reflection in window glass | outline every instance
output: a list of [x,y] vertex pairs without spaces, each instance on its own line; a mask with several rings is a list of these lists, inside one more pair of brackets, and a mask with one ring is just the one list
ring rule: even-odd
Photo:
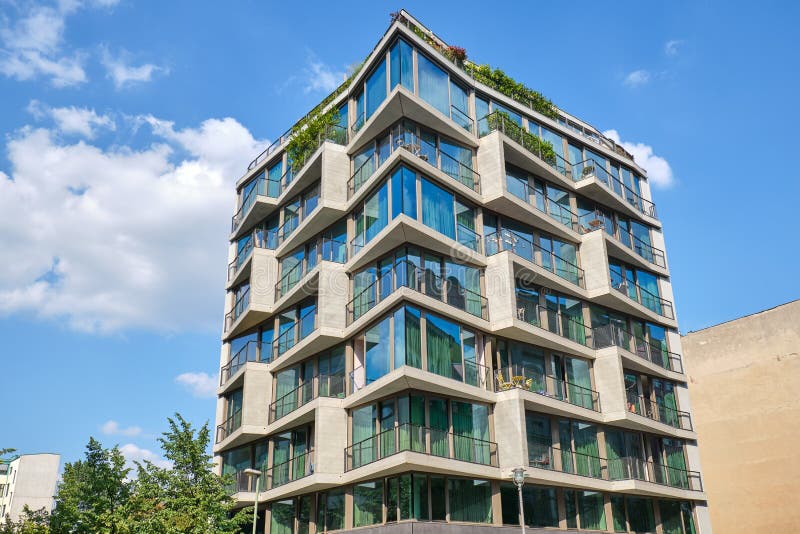
[[450,116],[448,88],[448,74],[422,54],[418,54],[418,72],[419,96],[445,115]]

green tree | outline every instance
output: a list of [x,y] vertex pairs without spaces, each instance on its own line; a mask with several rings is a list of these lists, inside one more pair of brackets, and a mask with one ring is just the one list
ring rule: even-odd
[[137,534],[205,534],[209,533],[232,534],[239,532],[239,527],[248,521],[248,511],[243,509],[232,515],[233,501],[224,489],[225,479],[214,474],[212,458],[207,452],[210,441],[210,432],[207,423],[197,431],[179,413],[168,419],[169,431],[163,433],[159,441],[165,458],[171,463],[171,467],[159,466],[150,461],[137,462],[137,479],[133,482],[132,494],[128,509],[130,532]]
[[55,502],[55,507],[51,519],[51,527],[53,534],[116,534],[126,532],[125,518],[121,513],[129,498],[130,490],[127,479],[130,469],[125,467],[125,461],[118,447],[111,449],[104,449],[100,442],[91,437],[86,447],[85,459],[65,464],[61,483],[58,487]]
[[6,521],[0,521],[0,534],[48,534],[51,532],[49,527],[50,517],[44,508],[32,512],[26,504],[17,522],[12,522],[9,516],[6,516]]

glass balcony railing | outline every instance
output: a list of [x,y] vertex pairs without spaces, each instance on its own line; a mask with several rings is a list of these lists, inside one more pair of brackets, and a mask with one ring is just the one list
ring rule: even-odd
[[301,261],[284,273],[282,275],[280,280],[276,283],[275,287],[276,301],[285,295],[301,281],[308,272],[308,262],[304,261]]
[[[296,455],[285,461],[268,468],[262,468],[260,477],[258,481],[258,492],[263,492],[303,478],[313,474],[313,464],[314,452],[313,448]],[[239,492],[256,492],[256,477],[242,471],[238,471],[233,476],[235,481],[226,487],[227,493],[231,494]]]
[[592,328],[584,324],[578,316],[565,313],[562,309],[554,309],[548,306],[541,306],[537,301],[523,293],[518,292],[516,296],[517,318],[522,321],[588,347],[592,348]]
[[[241,200],[239,208],[232,218],[231,232],[236,232],[252,208],[258,196],[265,196],[271,198],[279,198],[286,189],[296,175],[300,173],[308,161],[308,156],[305,160],[294,161],[279,179],[270,178],[264,173],[255,180],[255,184],[244,197],[240,196]],[[319,135],[315,143],[308,151],[309,158],[326,140],[341,145],[347,144],[347,130],[340,126],[334,125],[327,128],[325,132]],[[261,155],[248,166],[248,170],[252,169],[261,156]],[[272,144],[264,153],[270,150]]]
[[446,279],[428,270],[423,269],[406,259],[395,264],[367,287],[359,291],[347,305],[347,319],[349,325],[397,290],[401,288],[407,288],[428,296],[488,321],[488,299],[480,294],[465,287],[451,277]]
[[499,131],[520,145],[528,152],[547,165],[555,172],[575,182],[587,179],[595,179],[605,186],[607,190],[627,203],[640,213],[652,218],[657,218],[655,205],[635,192],[594,160],[590,159],[573,164],[546,147],[540,138],[528,132],[502,112],[496,111],[480,119],[478,123],[480,135],[484,136],[495,131]]
[[445,429],[436,429],[408,423],[403,423],[353,444],[345,449],[345,471],[350,471],[402,452],[415,452],[432,456],[497,467],[497,443],[462,434],[452,433]]
[[562,380],[556,377],[521,365],[516,364],[497,370],[496,375],[496,391],[504,391],[515,388],[523,389],[541,395],[549,397],[598,412],[600,411],[600,400],[598,392],[586,387],[570,382]]
[[235,258],[228,266],[228,281],[233,280],[243,266],[251,256],[254,249],[259,248],[273,250],[277,247],[277,230],[266,230],[258,228],[252,231],[251,237],[246,243],[237,253]]
[[261,345],[257,340],[251,340],[246,343],[235,353],[231,357],[227,363],[221,368],[220,377],[220,386],[222,386],[248,362],[252,362],[269,363],[271,354],[269,350],[262,354]]
[[464,111],[459,108],[453,104],[451,104],[451,109],[450,118],[463,129],[468,132],[474,134],[474,120]]
[[548,470],[611,481],[626,480],[638,480],[671,487],[695,491],[703,491],[702,479],[699,472],[633,457],[604,458],[596,454],[575,451],[553,446],[548,438],[532,436],[528,438],[529,467]]
[[583,269],[534,243],[525,237],[509,230],[504,229],[485,237],[486,256],[490,256],[505,251],[510,251],[516,255],[533,263],[582,288],[584,287],[584,273]]
[[242,410],[240,408],[232,414],[228,416],[224,422],[217,426],[216,433],[216,443],[219,443],[228,437],[234,432],[241,427],[242,421]]
[[619,277],[611,276],[610,281],[611,287],[624,295],[628,298],[638,303],[657,314],[668,319],[674,320],[674,313],[672,303],[650,292],[639,285],[627,279],[619,279]]
[[345,374],[330,375],[320,374],[309,380],[305,381],[290,391],[282,395],[269,405],[269,420],[270,424],[284,417],[313,400],[319,397],[343,398],[345,394]]
[[396,150],[403,149],[434,167],[440,170],[453,179],[475,191],[480,193],[480,174],[470,166],[460,161],[424,139],[413,132],[406,130],[401,122],[391,128],[386,136],[378,140],[379,150],[374,151],[373,155],[361,163],[348,181],[348,199],[352,197],[374,174],[382,163]]
[[236,299],[232,310],[225,315],[225,332],[230,331],[233,325],[244,313],[249,308],[250,300],[250,287],[248,286]]
[[655,421],[660,422],[678,429],[693,431],[691,417],[689,413],[666,405],[653,399],[638,395],[632,391],[627,391],[626,394],[628,411]]
[[682,361],[680,355],[668,351],[665,344],[661,343],[657,344],[651,343],[636,336],[627,330],[612,324],[608,324],[593,328],[594,348],[599,349],[611,346],[617,346],[645,360],[665,369],[679,373],[683,373]]
[[514,179],[507,179],[507,187],[508,193],[518,198],[562,225],[574,231],[579,231],[578,222],[578,216],[567,207],[545,196],[540,192],[530,187],[527,183]]
[[[646,261],[661,268],[666,268],[666,264],[665,255],[663,251],[643,241],[631,233],[622,230],[618,225],[614,223],[612,217],[599,208],[595,210],[584,214],[578,217],[578,224],[580,232],[585,234],[597,230],[605,230],[607,235],[613,236],[616,240],[624,246],[632,251]],[[610,225],[610,229],[606,227]]]
[[303,313],[300,317],[289,323],[280,325],[280,335],[272,341],[271,348],[271,358],[275,359],[289,350],[312,333],[317,329],[317,312],[316,308],[312,308]]

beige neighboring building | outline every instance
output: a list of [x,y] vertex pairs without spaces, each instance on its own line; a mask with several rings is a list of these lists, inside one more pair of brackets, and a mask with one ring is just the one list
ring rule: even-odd
[[[231,222],[214,451],[221,472],[231,477],[230,491],[240,508],[258,501],[258,532],[274,534],[312,534],[335,531],[390,534],[489,534],[520,531],[521,516],[512,473],[523,467],[522,509],[529,534],[564,533],[711,534],[709,519],[662,228],[645,172],[622,147],[576,116],[512,92],[462,56],[405,11],[399,12],[366,58],[362,68],[293,128],[256,157],[236,183],[236,201]],[[331,33],[332,44],[366,29],[355,24]],[[576,71],[574,79],[590,94],[593,85]],[[530,55],[531,72],[538,74],[535,54]]]
[[800,388],[800,299],[786,304],[688,334],[682,338],[686,367],[690,380],[694,420],[699,439],[702,443],[701,456],[711,519],[717,531],[727,534],[788,533],[800,532]]
[[0,521],[4,521],[7,515],[12,521],[16,521],[26,505],[33,511],[43,508],[49,513],[52,509],[59,469],[60,455],[49,453],[24,454],[12,459],[0,460]]

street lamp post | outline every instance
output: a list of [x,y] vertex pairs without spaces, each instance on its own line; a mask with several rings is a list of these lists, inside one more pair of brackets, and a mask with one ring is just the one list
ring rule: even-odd
[[518,490],[518,501],[520,522],[522,534],[525,534],[526,531],[524,514],[522,489],[524,482],[525,472],[524,468],[515,468],[513,471],[513,481]]
[[255,487],[254,510],[253,515],[252,534],[256,534],[258,503],[259,493],[260,489],[260,485],[261,471],[251,468],[244,470],[244,473],[252,478],[254,476],[256,480]]

